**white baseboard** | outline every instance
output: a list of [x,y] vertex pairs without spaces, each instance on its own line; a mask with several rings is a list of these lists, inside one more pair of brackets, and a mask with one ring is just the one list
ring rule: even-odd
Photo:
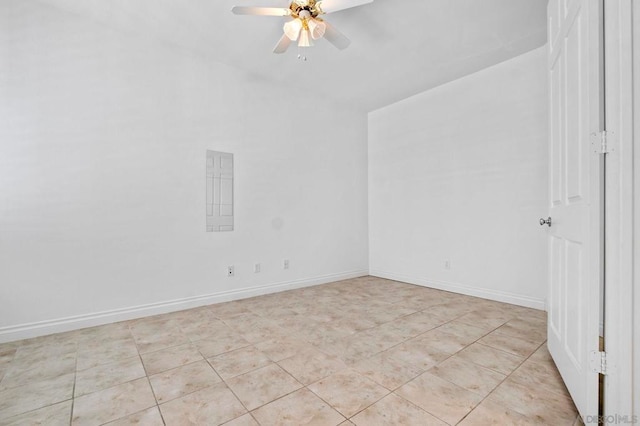
[[31,323],[0,327],[0,343],[47,335],[138,318],[188,309],[201,306],[242,299],[272,293],[323,284],[331,282],[360,277],[369,275],[367,270],[360,270],[333,274],[303,279],[210,294],[112,310],[88,314]]
[[496,290],[469,286],[457,283],[414,277],[396,273],[377,270],[371,270],[369,275],[408,283],[462,294],[522,306],[541,310],[545,310],[545,300]]

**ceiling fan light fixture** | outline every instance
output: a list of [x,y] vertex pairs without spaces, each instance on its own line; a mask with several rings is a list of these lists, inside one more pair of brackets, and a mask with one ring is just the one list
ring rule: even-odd
[[315,19],[310,19],[308,22],[308,28],[311,35],[314,40],[316,40],[323,37],[325,33],[326,29],[326,26],[324,22],[319,21]]
[[301,20],[296,18],[284,24],[283,30],[287,37],[292,41],[298,40],[303,24]]
[[280,54],[285,52],[294,41],[302,48],[314,46],[313,40],[323,38],[340,50],[344,49],[349,46],[350,40],[323,19],[325,14],[331,13],[371,3],[375,0],[287,0],[289,4],[288,8],[278,7],[236,6],[232,8],[232,12],[237,15],[276,16],[288,16],[290,20],[283,25],[283,33],[272,52]]
[[310,36],[310,31],[307,29],[303,29],[300,33],[298,44],[299,47],[309,47],[313,46],[312,38]]

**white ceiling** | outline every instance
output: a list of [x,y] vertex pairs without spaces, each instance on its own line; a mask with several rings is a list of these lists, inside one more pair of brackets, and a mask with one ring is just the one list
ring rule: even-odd
[[352,46],[341,52],[324,40],[317,41],[315,46],[307,50],[308,62],[297,60],[297,47],[293,45],[285,55],[276,55],[270,52],[280,37],[285,17],[235,16],[230,11],[233,5],[287,6],[287,0],[41,0],[47,3],[128,32],[143,35],[190,50],[219,62],[239,68],[253,78],[285,85],[294,90],[314,90],[331,99],[366,111],[370,111],[508,59],[540,46],[546,42],[546,0],[376,0],[371,4],[327,15],[326,19],[352,40]]

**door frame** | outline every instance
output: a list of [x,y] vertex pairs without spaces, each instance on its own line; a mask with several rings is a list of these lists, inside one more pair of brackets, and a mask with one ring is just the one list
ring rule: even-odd
[[607,373],[604,379],[604,416],[640,416],[638,404],[640,397],[637,353],[635,371],[633,366],[634,332],[634,297],[638,310],[638,286],[634,295],[634,150],[634,96],[633,74],[640,71],[633,69],[633,2],[638,0],[606,0],[604,13],[605,45],[605,125],[609,138],[610,152],[606,154],[605,189],[605,280],[604,326],[605,350],[607,356]]

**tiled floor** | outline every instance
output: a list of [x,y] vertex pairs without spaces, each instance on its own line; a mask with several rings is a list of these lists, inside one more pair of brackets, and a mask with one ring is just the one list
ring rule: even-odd
[[540,311],[369,277],[335,283],[45,337],[0,345],[0,425],[97,425],[107,423],[111,425],[340,425],[485,425],[532,424],[571,425],[578,421],[576,410],[545,347],[545,314]]

